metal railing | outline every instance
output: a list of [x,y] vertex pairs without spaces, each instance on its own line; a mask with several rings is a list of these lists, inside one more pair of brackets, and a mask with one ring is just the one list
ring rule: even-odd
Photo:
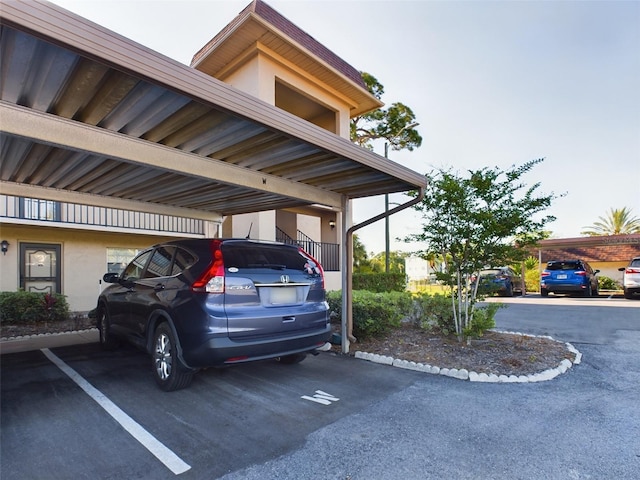
[[59,224],[96,226],[106,228],[116,228],[186,234],[206,235],[206,221],[198,219],[95,206],[5,195],[0,195],[0,218],[20,219],[25,221],[58,223]]
[[325,271],[340,271],[340,253],[339,244],[323,242],[317,242],[312,239],[301,231],[297,230],[297,239],[293,239],[282,230],[276,226],[276,240],[281,242],[299,246],[317,260],[322,266]]

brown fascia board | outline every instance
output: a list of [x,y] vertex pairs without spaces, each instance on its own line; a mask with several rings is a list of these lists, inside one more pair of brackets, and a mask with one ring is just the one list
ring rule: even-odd
[[255,6],[254,12],[276,28],[319,58],[330,65],[344,76],[362,88],[366,89],[366,86],[360,74],[360,72],[297,26],[261,0],[255,0],[253,3]]
[[190,66],[196,69],[198,64],[215,50],[217,45],[219,45],[229,38],[241,25],[249,20],[252,15],[267,26],[294,45],[298,45],[308,52],[311,56],[319,59],[341,76],[361,89],[365,95],[369,97],[367,104],[356,110],[356,114],[361,114],[382,107],[383,103],[368,91],[359,71],[345,61],[271,7],[262,0],[255,0],[246,7],[211,40],[194,55]]
[[640,245],[640,234],[629,234],[625,235],[594,236],[556,239],[549,239],[541,240],[536,247],[543,249],[550,249],[571,247],[580,246],[584,247],[589,246],[614,245]]

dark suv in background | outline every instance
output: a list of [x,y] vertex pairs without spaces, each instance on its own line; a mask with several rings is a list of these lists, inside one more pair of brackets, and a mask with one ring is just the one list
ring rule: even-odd
[[152,356],[152,370],[160,388],[167,391],[180,389],[189,385],[195,372],[200,368],[276,358],[283,363],[297,363],[326,343],[331,334],[324,284],[324,273],[319,263],[298,247],[279,243],[239,239],[187,239],[158,244],[142,252],[120,274],[106,273],[103,280],[111,285],[98,297],[97,318],[101,345],[112,349],[123,339],[136,344]]
[[558,260],[548,262],[545,268],[541,274],[540,288],[541,296],[548,296],[549,293],[559,294],[573,294],[578,293],[586,297],[598,296],[598,280],[596,275],[600,270],[593,270],[588,263],[581,260]]

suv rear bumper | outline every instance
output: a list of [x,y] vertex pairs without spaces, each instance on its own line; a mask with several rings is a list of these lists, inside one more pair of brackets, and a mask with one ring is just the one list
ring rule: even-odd
[[582,292],[587,289],[587,285],[581,284],[541,284],[541,288],[549,292],[554,293],[569,293]]
[[226,365],[269,359],[300,353],[311,352],[322,346],[328,341],[332,334],[331,325],[327,324],[325,328],[320,330],[306,331],[299,334],[285,337],[281,336],[239,341],[224,337],[211,338],[201,345],[183,352],[185,362],[189,368],[199,368],[211,366]]

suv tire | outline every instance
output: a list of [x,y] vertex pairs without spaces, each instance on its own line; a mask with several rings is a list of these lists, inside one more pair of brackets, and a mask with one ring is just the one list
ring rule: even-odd
[[110,331],[111,324],[107,308],[102,304],[97,311],[97,327],[99,331],[99,340],[101,347],[105,350],[115,350],[119,345],[119,341]]
[[156,382],[161,389],[165,391],[175,391],[189,386],[193,378],[194,372],[186,368],[182,363],[178,357],[178,351],[176,339],[170,326],[166,322],[162,322],[156,329],[154,333],[152,348],[152,369]]

